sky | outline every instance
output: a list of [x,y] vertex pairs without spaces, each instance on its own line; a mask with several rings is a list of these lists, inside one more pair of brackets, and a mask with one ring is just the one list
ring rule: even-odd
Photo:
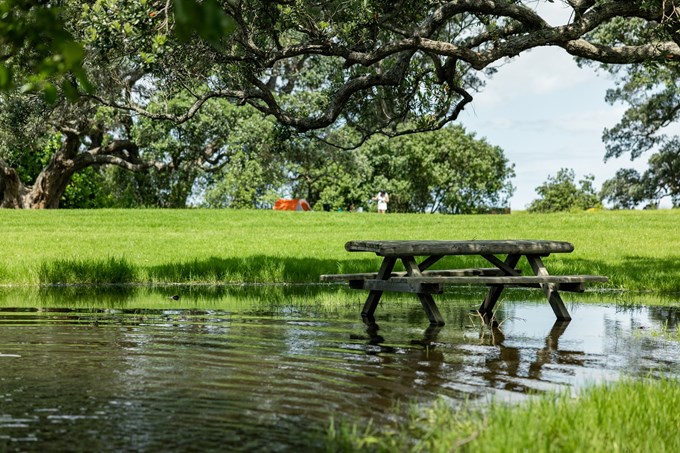
[[[535,189],[562,168],[574,169],[577,182],[588,173],[595,177],[594,185],[597,190],[621,168],[634,168],[641,172],[647,167],[648,154],[631,162],[629,155],[604,162],[605,149],[601,139],[603,131],[616,125],[627,108],[624,104],[611,105],[604,100],[607,88],[614,88],[614,81],[605,71],[596,71],[595,67],[579,68],[573,58],[559,47],[545,47],[531,50],[503,63],[481,91],[459,116],[457,123],[463,125],[468,132],[474,132],[477,138],[484,138],[492,145],[502,148],[506,157],[515,167],[516,177],[511,180],[516,190],[509,203],[512,210],[524,210],[530,202],[538,197]],[[567,10],[560,3],[548,4],[549,9],[544,16],[553,24],[567,21]]]

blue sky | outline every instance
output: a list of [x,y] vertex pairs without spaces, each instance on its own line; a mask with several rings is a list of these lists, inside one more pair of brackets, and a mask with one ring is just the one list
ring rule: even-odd
[[577,181],[587,174],[595,175],[595,185],[599,189],[604,181],[612,177],[620,167],[642,169],[646,167],[646,157],[631,162],[629,156],[603,162],[605,149],[601,139],[604,128],[615,126],[625,110],[624,104],[610,105],[604,101],[605,91],[615,84],[605,73],[597,74],[593,68],[579,68],[570,56],[557,48],[541,48],[517,57],[501,67],[482,91],[474,96],[474,100],[459,117],[459,122],[470,132],[475,132],[478,138],[484,137],[490,143],[503,149],[507,158],[515,165],[516,177],[512,180],[516,190],[511,202],[512,209],[523,209],[537,196],[535,188],[564,167],[574,169]]
[[[516,189],[511,201],[512,210],[522,210],[538,196],[534,190],[550,176],[554,176],[561,168],[572,168],[575,172],[577,181],[587,174],[595,175],[595,185],[598,190],[606,179],[612,178],[619,168],[635,168],[642,171],[647,167],[647,155],[630,162],[630,156],[603,161],[605,151],[601,136],[605,127],[611,128],[619,121],[626,107],[622,104],[610,105],[604,101],[606,89],[614,87],[614,81],[605,73],[590,67],[579,68],[572,57],[560,48],[537,48],[503,63],[481,92],[475,95],[472,104],[467,106],[457,120],[470,132],[475,132],[478,138],[484,137],[490,144],[501,147],[510,161],[515,164],[516,177],[512,180]],[[546,16],[552,24],[566,21],[564,4],[546,4],[549,9]]]

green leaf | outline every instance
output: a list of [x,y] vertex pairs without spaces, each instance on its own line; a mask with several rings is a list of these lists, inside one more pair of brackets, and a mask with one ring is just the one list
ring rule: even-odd
[[46,82],[43,88],[43,93],[45,101],[49,104],[53,104],[56,101],[57,97],[57,90],[52,83]]
[[12,72],[11,68],[0,64],[0,89],[5,90],[11,88],[12,84]]
[[206,0],[200,4],[194,0],[174,0],[175,33],[179,39],[184,41],[188,40],[193,33],[197,33],[199,37],[215,47],[219,46],[220,40],[234,31],[236,27],[236,23],[234,19],[225,13],[222,8],[216,0]]
[[74,41],[66,41],[61,44],[61,51],[64,58],[64,62],[69,68],[80,65],[84,57],[84,50],[82,46],[78,43]]

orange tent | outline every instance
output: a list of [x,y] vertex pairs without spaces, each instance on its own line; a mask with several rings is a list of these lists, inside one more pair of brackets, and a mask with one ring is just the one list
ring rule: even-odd
[[275,203],[273,209],[276,210],[302,211],[308,211],[312,209],[308,202],[304,199],[287,199],[279,198]]

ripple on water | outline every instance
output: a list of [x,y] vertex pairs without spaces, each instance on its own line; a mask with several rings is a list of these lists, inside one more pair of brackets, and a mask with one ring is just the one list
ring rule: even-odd
[[320,438],[330,419],[395,417],[395,401],[429,401],[442,394],[452,401],[483,400],[492,395],[519,400],[529,392],[540,392],[620,378],[623,373],[641,374],[669,372],[679,374],[680,358],[678,342],[642,333],[668,327],[669,319],[678,320],[676,310],[647,308],[622,311],[614,307],[591,305],[570,307],[575,320],[568,324],[556,323],[548,304],[525,303],[505,304],[502,331],[492,332],[475,324],[467,303],[442,307],[448,324],[442,328],[428,328],[418,307],[396,304],[380,326],[366,326],[357,320],[356,308],[332,313],[295,310],[256,311],[184,310],[35,310],[0,308],[0,449],[29,450],[49,443],[51,449],[100,451],[173,449],[200,450],[231,449],[281,451],[320,445]]

